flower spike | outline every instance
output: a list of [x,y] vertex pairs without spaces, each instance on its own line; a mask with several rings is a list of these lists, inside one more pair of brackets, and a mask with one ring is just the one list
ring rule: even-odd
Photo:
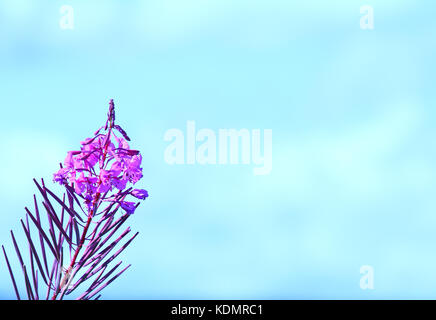
[[[126,270],[130,264],[113,277],[107,280],[122,262],[118,262],[114,267],[108,267],[117,256],[131,243],[138,233],[125,242],[124,238],[130,231],[130,227],[120,234],[119,228],[136,210],[141,202],[128,201],[130,199],[145,200],[149,195],[147,190],[131,188],[143,178],[142,157],[140,151],[129,148],[130,139],[125,130],[115,123],[115,104],[111,98],[105,124],[95,131],[94,135],[82,141],[78,149],[68,152],[58,171],[53,174],[53,181],[65,187],[64,194],[58,196],[45,185],[43,180],[39,183],[34,180],[41,197],[41,203],[47,214],[45,225],[41,218],[37,198],[34,194],[35,213],[26,207],[26,219],[21,221],[27,243],[29,258],[23,256],[12,230],[11,235],[18,260],[24,276],[24,288],[29,299],[41,299],[39,292],[45,286],[45,299],[63,300],[87,283],[82,292],[77,295],[78,299],[98,299],[102,296],[97,294]],[[21,298],[13,272],[4,248],[2,247],[5,259],[17,298]],[[91,265],[87,272],[82,268]],[[115,253],[111,253],[116,247],[120,247]],[[43,282],[38,282],[38,276],[42,278]],[[31,238],[38,239],[39,243]]]

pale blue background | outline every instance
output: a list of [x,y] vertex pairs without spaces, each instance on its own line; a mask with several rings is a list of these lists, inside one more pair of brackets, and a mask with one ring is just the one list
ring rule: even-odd
[[[379,298],[436,298],[436,209],[435,48],[436,22],[434,1],[397,0],[373,1],[354,0],[334,1],[246,0],[62,1],[0,1],[0,178],[0,243],[5,243],[12,257],[9,229],[19,230],[19,220],[24,214],[23,206],[32,204],[32,177],[44,177],[47,181],[68,150],[75,148],[104,121],[109,98],[115,98],[118,118],[144,156],[144,178],[141,184],[151,193],[130,222],[141,235],[122,258],[134,266],[105,291],[104,297],[119,299],[192,298],[196,299]],[[195,120],[198,128],[246,128],[273,129],[273,170],[269,176],[253,176],[252,166],[170,166],[164,162],[164,132],[172,127],[185,130],[186,120]],[[60,5],[71,4],[75,10],[75,30],[59,29]],[[375,30],[360,30],[360,5],[374,5]],[[360,290],[360,266],[371,265],[375,271],[375,290]],[[0,298],[15,297],[1,256]]]

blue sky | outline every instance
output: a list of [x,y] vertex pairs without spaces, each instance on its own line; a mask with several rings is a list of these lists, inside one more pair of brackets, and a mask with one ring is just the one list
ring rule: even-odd
[[[141,233],[122,258],[134,266],[105,292],[104,297],[120,299],[187,298],[363,298],[435,298],[436,229],[435,101],[433,91],[436,23],[432,15],[434,4],[429,1],[223,1],[180,0],[176,1],[5,1],[0,2],[0,87],[1,107],[0,128],[2,157],[0,193],[0,240],[10,250],[9,229],[18,230],[24,207],[32,201],[32,177],[43,177],[48,181],[67,151],[74,148],[104,122],[108,99],[115,98],[117,118],[132,138],[132,146],[144,153],[144,186],[151,194],[132,219],[132,227]],[[168,165],[163,158],[165,148],[164,133],[173,127],[185,130],[187,120],[195,120],[198,128],[273,129],[273,169],[269,175],[254,177],[251,166]],[[360,290],[360,266],[371,265],[375,271],[374,290]],[[66,3],[74,8],[74,30],[61,30],[59,8]],[[374,30],[360,30],[361,5],[374,6]],[[0,298],[13,298],[9,277],[3,263],[0,272]]]

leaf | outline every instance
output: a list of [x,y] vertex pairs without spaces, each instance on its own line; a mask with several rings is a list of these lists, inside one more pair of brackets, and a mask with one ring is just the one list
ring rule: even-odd
[[77,300],[85,299],[88,300],[94,296],[102,290],[108,285],[120,276],[124,271],[128,269],[131,265],[129,265],[126,267],[108,281],[92,292],[87,296],[86,297],[86,292],[80,296]]
[[63,208],[64,209],[69,213],[72,218],[77,217],[80,221],[84,222],[82,218],[78,215],[78,213],[72,210],[66,206],[65,201],[60,200],[54,193],[47,188],[45,186],[44,190],[48,192]]
[[47,283],[47,280],[45,276],[44,271],[41,264],[38,254],[35,248],[29,232],[26,228],[23,222],[23,220],[20,220],[24,231],[29,243],[29,245],[33,254],[33,256],[34,256],[41,273],[41,275],[46,283]]
[[16,295],[18,300],[21,300],[21,298],[18,291],[16,283],[11,267],[5,250],[3,245],[2,244],[2,248],[4,255],[8,268],[13,285]]
[[53,254],[56,259],[59,259],[59,256],[56,250],[55,250],[47,236],[43,230],[39,222],[39,221],[36,220],[28,209],[27,206],[25,209],[32,220],[34,224],[38,229],[40,233],[40,236],[45,240]]
[[[43,236],[40,232],[44,233],[42,230],[40,220],[39,211],[35,195],[33,195],[34,201],[35,210],[36,214],[36,221],[33,219],[34,224],[37,225],[39,235],[41,250],[43,257],[45,268],[46,273],[48,274],[48,267],[47,260],[44,243]],[[30,211],[26,208],[25,209],[26,211]]]
[[[47,204],[45,202],[43,203],[46,209],[52,220],[55,224],[58,229],[63,235],[67,241],[67,242],[71,244],[72,242],[70,238],[69,238],[59,220],[53,211],[52,213],[51,211]],[[54,241],[56,245],[57,243],[56,238]],[[60,251],[60,248],[57,249]]]

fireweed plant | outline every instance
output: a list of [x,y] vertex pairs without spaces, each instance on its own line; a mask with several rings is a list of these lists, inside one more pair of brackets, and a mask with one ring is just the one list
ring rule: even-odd
[[[130,149],[128,142],[130,140],[126,133],[120,126],[115,124],[114,101],[110,99],[108,117],[104,126],[97,130],[92,138],[88,138],[81,142],[80,151],[69,151],[62,166],[54,175],[54,182],[61,184],[66,189],[60,198],[47,188],[42,178],[40,183],[33,179],[39,192],[42,204],[38,205],[37,196],[33,196],[33,213],[27,206],[25,219],[20,222],[27,240],[28,259],[24,259],[24,251],[20,250],[13,232],[11,231],[12,240],[23,276],[25,293],[30,300],[61,300],[74,292],[78,300],[99,299],[101,290],[111,283],[129,267],[119,268],[123,261],[113,263],[121,252],[131,243],[138,233],[128,237],[131,231],[130,227],[120,229],[134,212],[140,202],[131,201],[136,199],[145,200],[148,196],[148,191],[141,189],[135,189],[130,185],[134,185],[142,178],[141,157],[140,151]],[[3,246],[2,247],[5,259],[17,298],[22,299],[9,259]],[[43,226],[42,209],[46,212],[46,220]]]

